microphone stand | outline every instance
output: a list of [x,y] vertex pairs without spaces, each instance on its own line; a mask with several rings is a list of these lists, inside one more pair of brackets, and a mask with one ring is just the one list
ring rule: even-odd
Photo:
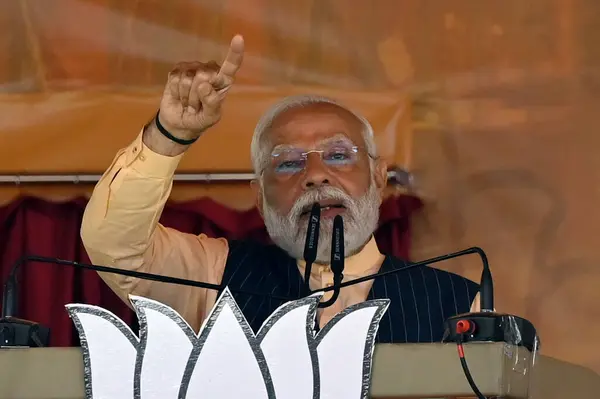
[[[451,259],[472,254],[478,254],[482,260],[484,271],[481,276],[485,284],[481,284],[481,312],[464,315],[459,315],[449,319],[446,324],[447,330],[446,339],[455,342],[460,334],[464,342],[482,340],[490,340],[494,341],[503,340],[504,331],[499,332],[494,323],[499,316],[486,300],[489,296],[484,292],[486,287],[492,286],[492,282],[485,282],[491,275],[487,258],[484,251],[478,247],[474,247],[424,260],[407,264],[403,267],[392,270],[372,274],[349,281],[341,282],[343,266],[343,240],[339,221],[335,230],[338,238],[333,241],[338,243],[332,245],[332,261],[336,276],[334,286],[318,289],[313,292],[323,292],[334,291],[333,297],[320,307],[327,307],[335,302],[341,288],[351,286],[366,281],[405,271],[413,268],[430,265]],[[20,266],[30,261],[58,264],[105,273],[113,273],[133,277],[167,283],[217,290],[223,290],[225,286],[178,278],[111,267],[38,256],[30,255],[21,258],[14,264],[4,288],[1,320],[5,322],[9,320],[21,320],[16,318],[17,300],[16,274]],[[535,328],[526,320],[511,315],[512,321],[517,321],[526,333],[521,337],[523,345],[531,349],[533,345],[532,340],[527,338],[534,334]],[[459,323],[466,315],[472,320],[472,324],[485,324],[487,328],[480,328],[475,332],[467,330],[467,335],[461,335]],[[290,301],[298,299],[249,290],[242,290],[231,286],[230,291],[250,295],[256,295],[286,301]],[[339,262],[335,256],[339,255]],[[0,325],[0,332],[2,332],[2,325]]]
[[[2,317],[10,317],[16,315],[18,307],[16,299],[17,297],[17,284],[16,274],[20,266],[31,261],[36,262],[72,266],[82,269],[91,270],[98,272],[113,273],[126,276],[159,282],[210,289],[218,291],[223,290],[225,286],[198,281],[129,270],[60,259],[32,255],[28,255],[17,260],[11,269],[10,273],[5,284],[5,288],[3,294]],[[231,292],[255,296],[262,296],[274,299],[290,301],[289,297],[282,296],[250,290],[229,288]]]
[[[49,341],[49,329],[37,323],[17,318],[18,311],[17,278],[17,273],[21,266],[30,262],[50,263],[74,267],[98,272],[111,273],[160,282],[210,289],[220,291],[226,286],[179,278],[85,263],[32,255],[28,255],[17,260],[13,266],[4,287],[3,295],[2,312],[0,316],[0,346],[47,346]],[[343,229],[341,225],[341,216],[336,223],[334,219],[334,237],[332,247],[332,267],[334,271],[334,285],[317,290],[323,292],[334,291],[332,298],[325,302],[319,304],[321,308],[330,306],[337,300],[341,288],[369,280],[404,271],[413,268],[431,264],[475,253],[480,255],[484,264],[484,268],[488,268],[487,258],[480,248],[476,247],[418,262],[408,264],[404,267],[389,271],[377,273],[342,283],[342,276],[344,255],[343,244]],[[231,287],[230,292],[254,295],[285,301],[290,301],[298,299],[249,290],[238,289]],[[313,293],[309,292],[307,296]]]
[[344,244],[343,219],[339,214],[334,217],[331,247],[331,259],[330,266],[333,273],[333,287],[338,287],[333,292],[332,297],[327,301],[319,303],[317,307],[325,308],[334,304],[340,293],[343,276],[344,265],[345,259]]
[[315,261],[317,256],[320,225],[320,203],[314,203],[308,221],[308,225],[303,256],[305,261],[304,286],[304,291],[310,295],[311,292],[310,287],[310,278],[312,265]]
[[[491,274],[489,271],[489,265],[487,257],[484,251],[478,247],[471,247],[466,249],[417,262],[412,262],[407,264],[403,267],[396,269],[375,273],[361,277],[335,285],[316,290],[310,293],[323,291],[326,292],[357,284],[363,282],[377,278],[386,276],[417,267],[427,266],[444,261],[472,254],[477,254],[481,258],[484,270],[488,269],[487,273],[482,274],[482,279],[491,278]],[[490,307],[489,301],[484,307],[483,295],[482,294],[482,309],[491,309],[488,311],[493,311],[493,300]],[[490,285],[486,282],[486,286]]]
[[[16,317],[18,311],[17,272],[23,264],[33,261],[70,266],[82,269],[93,270],[97,272],[113,273],[143,279],[167,283],[210,289],[218,291],[224,290],[225,286],[190,280],[135,271],[71,261],[60,259],[30,255],[19,258],[14,264],[4,285],[2,305],[2,312],[0,316],[0,348],[13,347],[48,347],[50,339],[50,329],[38,323]],[[289,302],[290,298],[256,291],[231,288],[231,292],[282,300]]]
[[[64,265],[98,272],[111,273],[160,282],[210,289],[220,291],[226,286],[191,280],[136,271],[53,258],[30,255],[18,259],[13,266],[4,287],[1,320],[11,319],[15,321],[18,310],[17,297],[17,282],[16,275],[21,266],[31,261]],[[334,291],[332,298],[320,304],[320,308],[330,306],[337,300],[341,288],[357,284],[362,282],[397,273],[413,268],[437,263],[447,260],[471,254],[477,254],[481,257],[484,269],[482,280],[490,277],[488,260],[483,250],[478,247],[473,247],[460,251],[413,263],[407,264],[403,267],[389,271],[376,273],[345,282],[341,282],[342,276],[344,255],[343,248],[343,229],[341,225],[341,217],[337,218],[337,224],[334,219],[334,237],[332,247],[332,267],[334,274],[334,285],[313,291],[320,292]],[[238,289],[231,287],[231,292],[260,296],[286,301],[298,299],[249,290]],[[492,286],[491,282],[482,285],[482,311],[492,312],[494,307],[489,305],[489,296],[483,292],[485,287]],[[313,293],[309,291],[307,296]]]

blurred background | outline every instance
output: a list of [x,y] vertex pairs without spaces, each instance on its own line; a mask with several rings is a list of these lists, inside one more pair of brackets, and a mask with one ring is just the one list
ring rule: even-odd
[[[185,155],[163,222],[183,230],[235,237],[265,235],[246,180],[251,169],[249,146],[254,125],[263,110],[283,95],[311,92],[334,96],[367,116],[375,128],[380,151],[395,172],[377,236],[384,249],[417,260],[476,245],[487,251],[496,283],[496,308],[531,320],[539,330],[542,353],[600,371],[600,217],[600,136],[596,131],[600,118],[600,34],[600,2],[594,0],[170,0],[12,0],[0,2],[0,242],[1,282],[16,259],[27,253],[79,260],[87,259],[78,237],[82,211],[98,176],[109,166],[117,151],[131,142],[154,115],[169,70],[179,61],[222,59],[232,36],[240,32],[246,40],[246,57],[237,82],[228,99],[223,120]],[[53,346],[79,344],[63,305],[75,301],[100,304],[134,324],[130,311],[92,274],[46,265],[28,265],[20,278],[22,316],[53,327]],[[473,256],[437,266],[478,280],[480,261]]]

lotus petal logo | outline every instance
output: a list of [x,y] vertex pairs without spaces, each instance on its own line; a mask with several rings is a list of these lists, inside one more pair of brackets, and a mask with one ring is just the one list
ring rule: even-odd
[[373,300],[351,306],[337,315],[317,334],[314,329],[317,309],[321,293],[284,304],[267,319],[257,334],[252,331],[229,290],[225,289],[197,335],[172,308],[153,300],[136,296],[129,297],[139,319],[140,333],[139,339],[125,323],[110,312],[95,306],[72,303],[66,307],[78,331],[83,352],[86,398],[134,399],[203,398],[334,399],[368,398],[371,380],[371,369],[375,338],[379,323],[389,304],[389,300]]

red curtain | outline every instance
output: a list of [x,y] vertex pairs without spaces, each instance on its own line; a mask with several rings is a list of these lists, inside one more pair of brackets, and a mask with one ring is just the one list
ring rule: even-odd
[[[79,346],[78,336],[64,306],[69,303],[84,303],[98,305],[113,312],[137,332],[137,323],[134,313],[110,291],[95,272],[64,266],[31,262],[19,270],[19,317],[40,323],[51,328],[51,346]],[[86,200],[81,198],[59,203],[31,197],[23,197],[0,209],[0,249],[1,257],[0,280],[3,285],[14,262],[24,255],[36,255],[85,262],[90,262],[80,240],[79,231]],[[243,212],[227,208],[206,198],[184,203],[168,203],[160,221],[165,225],[186,232],[239,239],[246,237],[268,241],[268,237],[261,218],[255,209]],[[421,200],[411,196],[389,197],[382,205],[380,226],[375,236],[381,250],[408,259],[410,242],[410,214],[422,206]]]

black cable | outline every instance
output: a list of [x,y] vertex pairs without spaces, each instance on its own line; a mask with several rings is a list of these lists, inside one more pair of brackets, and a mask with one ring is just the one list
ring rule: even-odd
[[465,358],[463,345],[462,340],[462,334],[458,334],[457,339],[457,348],[461,365],[466,378],[471,388],[476,395],[478,399],[487,399],[479,389],[474,381]]
[[[333,291],[332,296],[330,299],[324,302],[319,303],[318,306],[320,308],[325,308],[331,306],[335,303],[338,298],[340,293],[340,289],[338,289]],[[334,277],[333,287],[338,286],[341,284],[341,283],[343,279],[343,275],[338,275],[340,276]]]

